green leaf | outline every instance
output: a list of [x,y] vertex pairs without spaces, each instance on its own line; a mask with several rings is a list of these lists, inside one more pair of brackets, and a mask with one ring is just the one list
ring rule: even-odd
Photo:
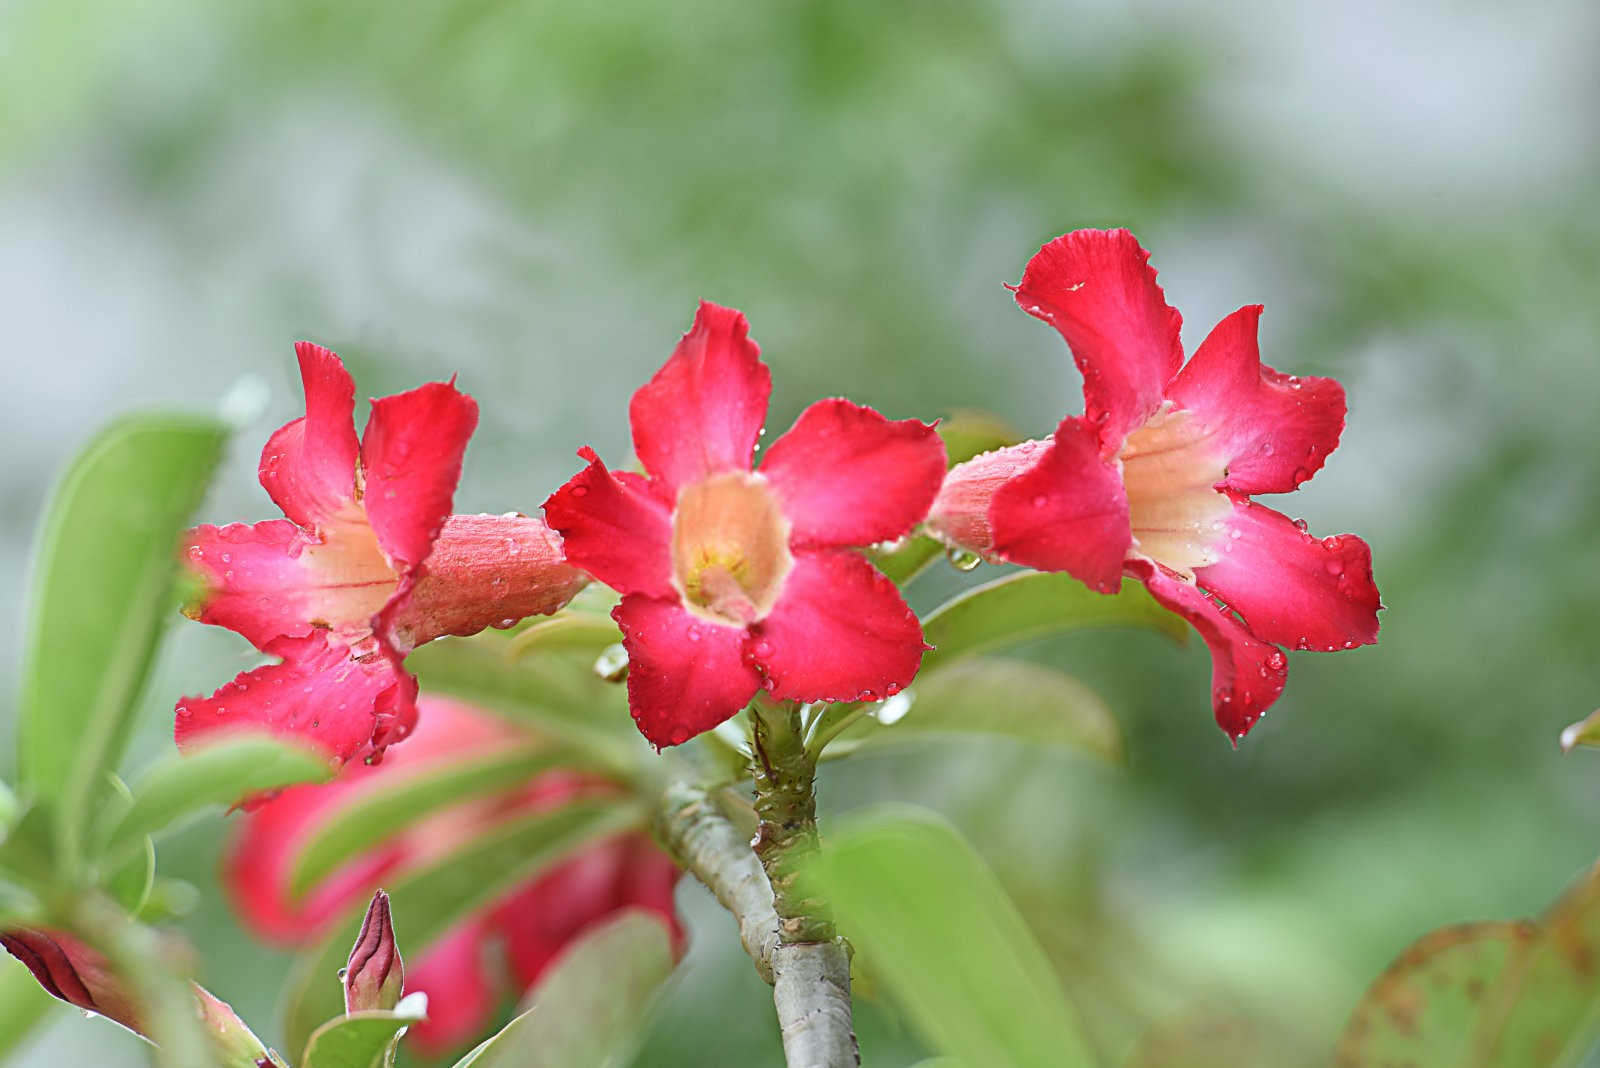
[[541,653],[519,660],[514,642],[493,634],[469,638],[449,638],[427,644],[411,653],[406,666],[418,676],[424,691],[456,696],[535,727],[590,752],[593,757],[613,766],[624,767],[641,751],[643,744],[627,711],[625,687],[598,679],[593,669],[594,656],[586,652]]
[[20,698],[20,766],[28,792],[54,802],[68,862],[76,861],[82,835],[105,772],[115,770],[128,737],[133,709],[165,621],[171,612],[178,532],[198,504],[222,452],[226,436],[224,426],[212,420],[155,415],[125,419],[103,432],[76,461],[56,490],[39,539],[31,585]]
[[383,778],[318,824],[290,860],[290,894],[300,897],[352,856],[383,841],[435,811],[466,799],[496,793],[529,781],[548,768],[582,766],[571,750],[542,745],[456,762],[447,762]]
[[1577,1065],[1600,1037],[1600,917],[1600,870],[1599,866],[1584,876],[1542,916],[1532,937],[1522,939],[1481,1005],[1475,1045],[1476,1063],[1486,1066],[1512,1066]]
[[310,747],[282,738],[261,733],[230,733],[218,739],[166,759],[145,773],[134,788],[132,800],[105,835],[106,848],[113,857],[131,848],[146,836],[177,830],[185,822],[211,809],[228,806],[252,794],[305,782],[324,782],[334,773],[325,756]]
[[1013,574],[964,592],[933,611],[923,622],[925,639],[936,648],[925,655],[919,677],[924,677],[963,656],[1005,644],[1013,644],[1065,631],[1093,627],[1123,626],[1153,629],[1183,642],[1189,630],[1182,618],[1161,607],[1139,582],[1125,582],[1118,594],[1098,594],[1067,574],[1026,571]]
[[1015,427],[997,415],[979,410],[966,409],[953,412],[938,424],[938,432],[945,445],[951,467],[981,454],[1022,441],[1022,435]]
[[870,550],[868,557],[877,568],[898,585],[903,585],[922,572],[945,552],[945,547],[934,539],[925,535],[918,534],[910,536],[892,548]]
[[1431,932],[1408,947],[1363,996],[1353,1012],[1336,1050],[1335,1063],[1343,1068],[1399,1064],[1445,1068],[1471,1064],[1475,1024],[1488,991],[1496,985],[1515,949],[1533,936],[1533,925],[1524,923],[1494,922],[1455,925]]
[[382,1068],[393,1063],[394,1047],[409,1025],[425,1018],[426,997],[412,995],[402,1000],[392,1011],[362,1011],[330,1020],[315,1030],[308,1040],[297,1068]]
[[[460,918],[495,902],[565,858],[603,838],[640,826],[644,818],[636,804],[589,800],[517,818],[462,843],[458,849],[409,874],[388,889],[397,935],[408,955],[421,955]],[[324,941],[301,957],[286,990],[285,1030],[292,1048],[302,1046],[319,1024],[339,1013],[343,998],[337,975],[357,935],[365,907],[364,901]]]
[[0,841],[4,838],[20,814],[20,804],[11,789],[4,782],[0,780]]
[[0,952],[0,1062],[9,1063],[6,1058],[59,1003],[43,990],[27,968],[7,954]]
[[829,841],[807,876],[816,893],[827,896],[838,915],[841,931],[866,957],[889,995],[933,1048],[971,1065],[1068,1066],[1092,1063],[1078,1017],[1042,949],[989,869],[952,827],[919,810],[888,808],[860,817]]
[[[1120,762],[1123,755],[1121,733],[1109,709],[1094,692],[1064,673],[1045,666],[1017,660],[976,658],[948,665],[902,695],[910,700],[901,717],[887,723],[866,715],[828,747],[828,754],[853,741],[857,748],[872,748],[945,736],[994,735],[1033,744],[1084,752],[1109,762]],[[895,708],[893,699],[880,708]]]
[[556,1068],[580,1065],[598,1068],[625,1068],[636,1051],[650,1007],[674,966],[669,932],[657,916],[638,910],[629,910],[576,940],[549,969],[529,996],[532,1007],[457,1063],[456,1068]]

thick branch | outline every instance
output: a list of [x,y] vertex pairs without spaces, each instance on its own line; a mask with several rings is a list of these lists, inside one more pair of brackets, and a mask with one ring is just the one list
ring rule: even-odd
[[657,820],[657,834],[679,863],[702,881],[737,920],[742,942],[764,980],[774,986],[774,998],[789,1068],[850,1068],[860,1063],[852,1028],[848,955],[839,940],[783,944],[779,934],[780,923],[767,874],[748,843],[702,788],[675,782],[666,788]]
[[741,941],[766,983],[774,983],[773,956],[779,942],[778,917],[774,909],[772,891],[764,870],[747,842],[717,808],[713,799],[703,789],[681,782],[669,784],[663,796],[656,827],[660,838],[677,862],[707,886],[738,923]]

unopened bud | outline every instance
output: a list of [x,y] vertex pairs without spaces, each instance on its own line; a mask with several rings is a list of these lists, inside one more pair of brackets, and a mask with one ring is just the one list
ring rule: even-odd
[[0,944],[27,967],[44,990],[57,998],[115,1021],[134,1031],[141,1031],[139,1014],[135,1000],[99,953],[64,933],[39,929],[17,928],[0,932]]
[[404,985],[404,966],[395,938],[388,896],[381,888],[374,895],[343,973],[346,1013],[393,1009],[402,997]]

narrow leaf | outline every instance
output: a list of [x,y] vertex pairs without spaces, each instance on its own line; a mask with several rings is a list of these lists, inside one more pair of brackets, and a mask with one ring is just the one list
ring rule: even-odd
[[858,748],[873,748],[940,737],[983,735],[1005,737],[1032,744],[1083,752],[1109,762],[1121,762],[1122,742],[1118,726],[1105,703],[1082,683],[1055,669],[1024,661],[990,658],[975,658],[948,665],[900,696],[907,698],[904,712],[890,722],[866,715],[828,747],[829,754],[852,742]]
[[[489,906],[575,852],[604,838],[640,826],[643,817],[636,805],[593,801],[576,803],[516,819],[463,842],[459,848],[387,887],[398,937],[417,960],[457,922],[481,908]],[[365,905],[353,910],[324,941],[301,957],[286,990],[285,1030],[292,1048],[302,1045],[322,1022],[341,1012],[343,991],[337,975],[357,935]]]
[[290,894],[299,898],[352,856],[383,841],[439,809],[473,797],[496,793],[526,782],[553,766],[582,766],[571,750],[543,745],[401,772],[384,778],[319,823],[290,860]]
[[529,997],[530,1008],[456,1064],[455,1068],[558,1068],[580,1065],[602,1068],[624,1068],[636,1050],[651,1005],[674,967],[669,933],[658,917],[639,910],[629,910],[576,940],[547,971]]
[[460,697],[512,719],[529,723],[575,746],[585,748],[598,759],[617,766],[629,762],[643,744],[627,712],[625,687],[599,679],[593,668],[594,656],[585,651],[541,653],[518,659],[513,641],[494,634],[472,638],[435,641],[412,652],[406,667],[417,674],[425,691]]
[[1365,993],[1353,1012],[1336,1050],[1335,1063],[1339,1068],[1355,1068],[1404,1063],[1423,1067],[1470,1065],[1474,1026],[1487,993],[1495,986],[1514,950],[1533,936],[1532,924],[1496,922],[1455,925],[1431,932],[1408,947]]
[[1161,607],[1138,582],[1125,582],[1119,593],[1108,595],[1096,593],[1065,573],[1025,572],[1009,575],[960,594],[931,613],[923,622],[925,639],[936,648],[924,656],[921,678],[962,656],[1007,644],[1013,644],[1075,629],[1114,626],[1150,628],[1182,642],[1189,631],[1183,619]]
[[412,994],[390,1011],[363,1011],[331,1020],[315,1030],[309,1038],[297,1068],[378,1068],[391,1063],[393,1047],[409,1025],[426,1017],[426,997]]
[[230,734],[180,756],[172,755],[148,771],[135,785],[132,803],[106,834],[107,848],[114,856],[145,836],[173,831],[185,822],[209,810],[229,806],[243,797],[303,782],[323,782],[333,775],[325,755],[280,737],[256,733]]
[[1092,1063],[1077,1015],[1044,953],[989,869],[954,830],[925,812],[901,808],[865,815],[833,838],[808,875],[811,882],[835,907],[842,931],[871,962],[873,973],[932,1048],[970,1065],[1069,1066]]
[[224,448],[225,428],[214,421],[166,416],[142,416],[121,421],[102,433],[76,461],[56,490],[38,542],[31,585],[20,698],[20,767],[30,793],[58,803],[57,815],[70,859],[74,857],[104,771],[114,770],[126,743],[133,709],[165,620],[171,613],[170,589],[175,571],[178,532],[198,503]]

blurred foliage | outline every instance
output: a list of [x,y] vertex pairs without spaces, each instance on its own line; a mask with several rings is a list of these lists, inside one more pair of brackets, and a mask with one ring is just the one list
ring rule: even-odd
[[[776,372],[774,430],[815,396],[842,393],[901,417],[987,408],[1034,435],[1077,406],[1075,376],[1055,335],[1016,310],[1002,288],[1042,240],[1079,225],[1130,225],[1148,244],[1193,345],[1224,312],[1260,299],[1268,362],[1345,381],[1353,410],[1343,446],[1318,478],[1280,508],[1370,539],[1387,610],[1378,647],[1330,656],[1292,654],[1288,693],[1235,754],[1210,722],[1205,653],[1118,631],[1042,639],[1026,655],[1083,679],[1119,717],[1127,767],[1115,771],[1004,741],[859,755],[824,770],[824,819],[884,798],[927,803],[958,824],[995,870],[1058,970],[1098,1049],[1132,1053],[1155,1019],[1173,1027],[1220,1007],[1270,1032],[1252,1043],[1324,1057],[1372,977],[1419,933],[1447,923],[1532,913],[1593,856],[1600,775],[1589,752],[1560,758],[1556,735],[1599,701],[1600,461],[1592,423],[1600,404],[1600,230],[1591,77],[1569,76],[1553,41],[1592,42],[1597,13],[1579,2],[1528,12],[1425,3],[1415,27],[1387,8],[1351,10],[1355,50],[1305,4],[1284,22],[1224,4],[1187,17],[1175,9],[1011,2],[763,5],[491,3],[233,5],[19,0],[0,9],[0,212],[21,436],[4,488],[9,591],[53,471],[112,407],[155,397],[206,405],[246,372],[281,388],[252,442],[294,412],[288,342],[307,333],[340,349],[372,395],[459,370],[485,409],[460,498],[467,509],[534,511],[583,442],[620,449],[627,395],[664,355],[701,295],[743,307]],[[686,890],[694,947],[637,1064],[774,1063],[768,999],[719,915]],[[209,890],[185,922],[215,988],[266,1036],[286,958],[250,944]],[[171,703],[245,664],[233,636],[186,629],[153,673],[132,749],[147,756],[170,746]],[[926,1053],[891,1007],[864,998],[858,1020],[869,1064],[913,1064]],[[73,1021],[22,1053],[23,1063],[112,1063],[113,1031]],[[1307,42],[1345,65],[1283,122],[1261,117]],[[161,846],[161,871],[210,888],[224,826],[206,824]],[[1342,107],[1362,131],[1411,115],[1413,138],[1376,160],[1321,121]],[[215,497],[217,519],[267,514],[243,447]],[[1455,114],[1471,115],[1476,154],[1457,165],[1430,143]],[[965,580],[940,564],[917,581],[912,599],[928,610]],[[1522,55],[1549,74],[1552,100],[1500,77]],[[1416,68],[1379,104],[1360,88]]]

